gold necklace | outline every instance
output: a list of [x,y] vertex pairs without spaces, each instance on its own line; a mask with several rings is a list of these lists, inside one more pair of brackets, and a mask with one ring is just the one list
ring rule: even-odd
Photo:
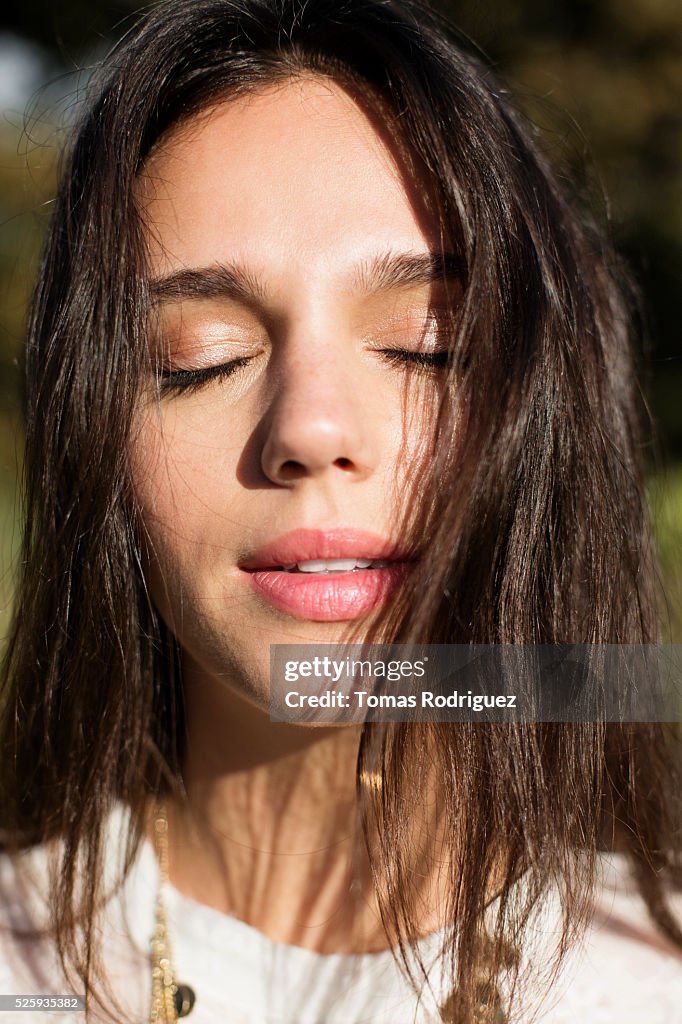
[[[157,806],[154,822],[154,838],[159,870],[159,880],[156,899],[155,926],[151,941],[152,993],[149,1024],[177,1024],[178,1019],[188,1016],[193,1009],[196,999],[194,991],[189,985],[176,982],[163,888],[168,879],[168,821],[164,802],[160,802]],[[506,1024],[507,1020],[497,996],[491,1008],[486,997],[487,1010],[482,1005],[475,1017],[475,1024]],[[448,1001],[440,1008],[444,1020],[448,1019]]]
[[159,870],[159,880],[156,899],[155,918],[155,926],[151,941],[152,991],[149,1024],[177,1024],[178,1019],[190,1015],[195,1002],[195,993],[189,985],[176,983],[166,909],[163,894],[163,887],[168,881],[168,821],[164,802],[160,802],[157,807],[154,822],[154,838]]

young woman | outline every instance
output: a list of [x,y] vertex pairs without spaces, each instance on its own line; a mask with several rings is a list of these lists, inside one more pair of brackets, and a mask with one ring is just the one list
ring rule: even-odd
[[[65,168],[33,303],[27,353],[26,541],[2,704],[1,990],[31,997],[29,1019],[43,1020],[37,996],[84,994],[91,1021],[293,1022],[570,1020],[671,1022],[682,1003],[682,937],[668,895],[679,874],[678,765],[671,737],[656,725],[381,723],[314,728],[269,720],[269,661],[271,644],[385,640],[450,644],[655,643],[657,636],[655,561],[643,489],[639,412],[626,300],[615,256],[562,191],[497,80],[427,9],[406,0],[173,0],[158,7],[111,53]],[[582,960],[575,939],[586,924],[590,940]]]

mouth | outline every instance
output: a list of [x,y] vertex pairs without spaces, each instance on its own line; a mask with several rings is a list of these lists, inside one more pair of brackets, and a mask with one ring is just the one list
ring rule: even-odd
[[411,562],[394,544],[380,537],[361,531],[340,528],[335,530],[298,530],[283,536],[255,552],[239,566],[258,597],[272,608],[295,618],[311,621],[349,621],[363,617],[386,602],[410,570]]
[[342,573],[353,573],[376,569],[383,569],[398,563],[391,560],[375,560],[359,558],[355,559],[340,558],[336,559],[314,559],[286,565],[276,565],[245,568],[246,572],[258,572],[263,571],[293,573],[297,574],[326,575]]

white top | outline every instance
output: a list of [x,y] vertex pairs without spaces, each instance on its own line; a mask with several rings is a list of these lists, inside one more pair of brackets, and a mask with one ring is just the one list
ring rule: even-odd
[[[397,967],[390,951],[361,955],[323,955],[272,940],[245,923],[190,899],[168,884],[165,894],[178,980],[191,984],[198,998],[187,1024],[434,1024],[438,1019],[434,997],[441,993],[438,968],[429,973],[433,992],[425,988],[420,1004]],[[623,857],[604,858],[604,878],[593,924],[578,947],[572,949],[560,978],[553,984],[536,1017],[538,1024],[682,1024],[682,958],[666,950],[626,874]],[[104,927],[103,955],[112,989],[135,1024],[146,1024],[149,1017],[150,991],[149,941],[153,931],[158,869],[153,849],[146,840],[122,890],[109,906]],[[12,932],[44,912],[45,851],[38,847],[23,856],[37,887],[29,892],[7,856],[0,856],[0,994],[70,994],[75,990],[65,982],[50,943],[20,940]],[[559,933],[558,902],[550,899],[533,926],[533,947],[544,957]],[[25,1024],[55,1021],[64,1024],[84,1024],[83,1012],[51,1014],[34,1011],[0,1011],[0,1024]],[[109,867],[113,871],[125,812],[120,808],[110,817]],[[427,965],[433,961],[442,936],[437,934],[419,943]],[[521,1024],[531,1019],[528,1007],[513,1019]],[[673,904],[682,918],[682,897],[676,896]],[[112,1020],[95,1013],[92,1021]]]

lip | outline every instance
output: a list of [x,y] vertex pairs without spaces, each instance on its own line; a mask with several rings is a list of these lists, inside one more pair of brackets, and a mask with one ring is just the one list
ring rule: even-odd
[[355,557],[372,560],[408,561],[407,555],[397,544],[370,532],[350,528],[341,527],[328,530],[314,529],[298,529],[282,535],[253,552],[240,562],[240,568],[246,570],[269,568],[318,559],[349,558]]
[[[387,601],[410,570],[410,559],[396,543],[369,532],[348,528],[337,528],[329,530],[300,529],[284,534],[249,554],[239,565],[249,584],[262,599],[275,608],[296,618],[311,621],[346,621],[360,618]],[[353,558],[388,561],[393,563],[385,567],[354,572],[350,571],[331,572],[324,575],[309,575],[283,572],[276,567],[317,559]]]

